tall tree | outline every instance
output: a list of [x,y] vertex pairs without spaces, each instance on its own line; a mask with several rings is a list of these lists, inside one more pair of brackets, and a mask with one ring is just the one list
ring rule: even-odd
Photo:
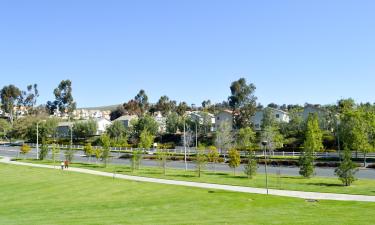
[[37,101],[37,99],[39,96],[38,85],[36,84],[32,84],[34,85],[28,85],[26,91],[22,91],[22,105],[27,108],[28,113],[32,113]]
[[173,101],[168,98],[168,96],[164,95],[163,97],[162,95],[158,101],[155,106],[156,110],[161,112],[163,116],[166,116],[170,114],[170,112],[175,110],[176,106],[176,101]]
[[252,128],[248,127],[244,128],[241,128],[238,132],[236,140],[237,142],[237,147],[242,150],[253,150],[251,149],[255,146],[256,138],[256,134],[253,130]]
[[355,175],[358,170],[356,165],[352,160],[352,155],[351,151],[347,148],[345,148],[344,152],[343,161],[341,162],[339,167],[335,169],[335,173],[343,183],[345,186],[349,186],[356,180]]
[[101,157],[105,168],[107,167],[108,161],[110,157],[110,139],[108,135],[104,134],[105,135],[102,135],[100,139],[102,147],[103,148],[102,151]]
[[9,86],[4,86],[1,90],[1,106],[4,111],[5,112],[9,114],[9,118],[12,125],[13,125],[14,117],[14,108],[18,105],[21,100],[21,94],[22,94],[20,89],[13,85],[7,85]]
[[69,116],[76,108],[76,104],[74,101],[72,93],[72,82],[69,80],[62,80],[56,89],[54,89],[55,100],[53,102],[49,101],[47,102],[47,106],[46,106],[51,115],[52,114],[53,114],[55,110],[58,110],[61,114],[65,114],[66,112]]
[[305,177],[307,178],[311,177],[314,173],[314,153],[323,149],[322,139],[323,135],[322,132],[319,127],[319,122],[317,114],[310,114],[308,117],[305,135],[304,149],[302,153],[301,152],[300,163],[300,174]]
[[147,111],[149,106],[148,97],[146,94],[146,93],[142,88],[142,91],[141,89],[137,95],[136,95],[134,99],[135,101],[138,105],[140,109],[142,115]]
[[128,137],[127,136],[127,131],[124,125],[121,121],[115,121],[106,129],[107,133],[110,137],[110,138],[115,140],[116,141],[120,140],[120,139]]
[[228,163],[229,167],[233,169],[234,175],[236,175],[236,168],[240,166],[241,160],[240,155],[238,151],[235,149],[233,148],[229,150],[228,155],[229,161]]
[[73,134],[75,138],[82,139],[86,139],[89,137],[96,135],[97,129],[97,123],[93,120],[89,120],[87,121],[79,121],[74,123],[73,128]]
[[180,116],[184,116],[186,111],[189,110],[189,107],[186,102],[180,102],[176,109],[176,111]]
[[232,128],[231,128],[229,123],[228,122],[224,122],[220,124],[216,132],[215,144],[218,149],[222,152],[223,150],[227,150],[232,147],[233,139]]
[[233,117],[234,123],[233,123],[236,128],[251,127],[251,117],[255,114],[256,110],[256,102],[257,98],[254,95],[255,89],[256,89],[255,85],[251,83],[247,84],[245,78],[241,78],[237,81],[235,81],[230,85],[231,95],[228,99],[231,108],[233,112]]
[[166,119],[166,128],[167,132],[171,134],[175,134],[180,127],[183,126],[183,122],[181,117],[175,112],[173,112],[169,114]]

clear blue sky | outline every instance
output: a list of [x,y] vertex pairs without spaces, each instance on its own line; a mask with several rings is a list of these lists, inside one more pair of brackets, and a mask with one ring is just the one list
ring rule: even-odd
[[38,103],[53,99],[52,91],[63,78],[73,80],[74,96],[79,106],[97,106],[121,103],[133,98],[141,87],[145,89],[153,103],[164,93],[175,100],[199,104],[206,98],[219,103],[228,97],[230,83],[243,76],[258,87],[256,93],[261,103],[333,103],[341,97],[353,97],[356,101],[375,102],[375,1],[315,0],[307,1],[256,1],[182,0],[178,1],[142,0],[127,1],[123,0],[63,0],[59,1],[1,0],[0,8],[0,87],[12,83],[23,88],[29,83],[39,83],[41,95]]

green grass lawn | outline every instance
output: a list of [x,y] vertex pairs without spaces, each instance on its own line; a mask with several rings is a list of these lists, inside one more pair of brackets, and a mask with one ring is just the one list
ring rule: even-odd
[[[107,168],[103,168],[101,164],[72,163],[71,166],[76,167],[103,171],[110,172],[114,172],[123,174],[166,179],[190,181],[210,183],[235,185],[240,186],[258,187],[263,188],[265,187],[265,176],[262,174],[258,174],[254,179],[248,179],[242,171],[238,171],[238,175],[235,176],[231,173],[219,172],[221,173],[206,172],[199,178],[194,171],[186,171],[179,169],[168,169],[166,177],[163,174],[162,169],[154,167],[141,167],[139,171],[132,172],[129,166],[109,164]],[[351,194],[366,195],[375,195],[375,180],[367,179],[361,179],[356,181],[352,186],[348,187],[343,186],[340,180],[336,178],[331,178],[315,177],[310,179],[306,179],[298,176],[290,176],[282,175],[278,177],[274,174],[269,176],[269,187],[275,189],[292,190],[318,192]],[[48,160],[44,161],[28,160],[20,160],[27,162],[46,164],[53,164]]]
[[316,203],[310,203],[300,199],[219,191],[185,187],[135,182],[64,171],[0,164],[0,224],[36,224],[40,225],[65,224],[160,224],[289,224],[373,224],[373,216],[375,212],[375,203],[324,201]]

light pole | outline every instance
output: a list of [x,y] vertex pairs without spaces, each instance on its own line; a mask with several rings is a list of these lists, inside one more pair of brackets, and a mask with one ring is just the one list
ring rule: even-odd
[[46,121],[44,120],[39,120],[41,121],[37,121],[36,128],[36,138],[37,136],[36,145],[36,158],[38,161],[39,157],[39,125],[40,123]]
[[341,153],[340,138],[339,132],[340,118],[338,114],[336,116],[336,133],[337,137],[338,151],[339,159],[341,163]]
[[267,196],[269,194],[268,183],[268,178],[267,163],[267,146],[268,142],[266,141],[262,141],[262,144],[264,148],[264,152],[265,166],[266,183]]
[[187,156],[186,141],[186,127],[185,129],[186,124],[185,117],[184,120],[184,159],[185,167],[185,171],[187,171]]

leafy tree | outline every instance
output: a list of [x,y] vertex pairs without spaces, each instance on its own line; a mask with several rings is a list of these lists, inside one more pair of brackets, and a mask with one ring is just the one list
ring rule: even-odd
[[3,110],[5,112],[9,114],[9,116],[11,124],[13,124],[14,118],[14,108],[19,104],[21,97],[21,90],[15,86],[13,85],[7,85],[9,86],[4,86],[1,90],[1,107]]
[[231,148],[233,141],[233,137],[230,125],[228,122],[224,122],[220,124],[216,132],[215,144],[217,148],[218,148],[221,150],[225,150]]
[[59,159],[60,157],[59,158],[60,154],[60,148],[54,143],[52,146],[52,156],[53,164],[55,167],[56,158]]
[[132,172],[134,172],[134,171],[139,169],[141,162],[142,158],[142,154],[143,152],[139,150],[135,150],[135,148],[133,151],[131,163]]
[[155,135],[157,134],[158,130],[158,124],[153,117],[149,116],[150,115],[146,115],[142,117],[135,121],[134,122],[133,126],[135,134],[138,136],[139,136],[142,131],[147,130],[150,134]]
[[97,129],[97,123],[93,120],[90,120],[86,121],[81,121],[75,122],[72,129],[73,129],[73,134],[76,138],[81,139],[86,139],[89,137],[96,135]]
[[37,99],[39,96],[38,85],[36,84],[32,84],[34,85],[28,85],[26,91],[22,91],[21,94],[21,102],[24,107],[26,107],[29,112],[32,111],[33,111],[35,104],[36,106]]
[[184,116],[186,112],[189,108],[189,107],[186,102],[180,102],[176,109],[176,112],[179,114],[177,115]]
[[141,112],[141,116],[142,115],[148,110],[149,105],[148,100],[148,96],[147,96],[145,91],[144,90],[140,90],[138,94],[136,95],[134,99],[135,101],[138,105]]
[[26,155],[29,151],[30,153],[31,147],[29,145],[25,144],[23,144],[20,149],[20,153],[23,155]]
[[268,126],[266,127],[265,127],[261,134],[261,140],[263,141],[267,141],[267,149],[271,151],[273,151],[276,149],[281,148],[283,147],[284,139],[284,138],[279,131],[277,127],[272,126]]
[[120,117],[126,114],[127,112],[123,105],[119,105],[116,109],[111,111],[110,115],[110,119],[111,121],[115,120]]
[[229,167],[233,169],[234,173],[235,176],[236,174],[236,168],[240,166],[241,161],[239,152],[235,149],[233,148],[229,150],[228,155],[229,161],[228,163]]
[[181,117],[175,112],[173,112],[169,114],[166,119],[166,128],[167,132],[171,134],[175,134],[179,128],[179,127],[183,126],[183,123]]
[[279,125],[274,116],[273,111],[271,108],[265,108],[263,111],[262,125],[261,126],[262,130],[263,130],[267,127],[278,127],[278,125]]
[[94,150],[91,144],[92,143],[87,143],[84,147],[84,149],[85,155],[89,157],[89,162],[91,162],[91,158],[93,154],[95,154]]
[[250,150],[254,147],[256,139],[256,133],[249,127],[245,127],[247,128],[242,128],[238,131],[237,138],[236,143],[237,141],[237,147],[242,150]]
[[103,150],[99,148],[98,148],[94,150],[95,157],[96,159],[96,163],[98,163],[98,160],[102,158]]
[[50,114],[52,114],[57,110],[62,114],[66,113],[70,115],[76,108],[76,104],[74,101],[72,93],[72,82],[69,80],[62,80],[56,89],[54,89],[55,100],[53,102],[49,101],[47,103],[47,110],[48,110]]
[[323,149],[322,140],[322,132],[319,127],[319,123],[317,114],[310,114],[308,117],[306,130],[305,135],[304,149],[302,153],[301,152],[300,163],[300,175],[301,175],[307,178],[311,177],[314,173],[314,153]]
[[257,167],[257,162],[254,154],[253,151],[247,151],[247,164],[245,166],[244,171],[246,175],[247,175],[249,179],[251,179],[256,175],[258,166]]
[[44,160],[47,156],[49,151],[48,144],[47,144],[44,142],[42,142],[42,143],[39,154],[39,160]]
[[202,108],[206,109],[210,107],[212,104],[211,105],[211,100],[204,100],[202,103]]
[[4,119],[0,119],[0,137],[5,138],[7,137],[9,131],[11,131],[11,126],[8,122],[8,121]]
[[39,137],[40,140],[45,141],[50,137],[55,137],[57,132],[56,129],[58,124],[58,120],[54,118],[37,118],[30,116],[29,117],[25,117],[19,120],[17,120],[17,125],[15,125],[16,129],[18,129],[18,135],[16,136],[28,139],[29,141],[36,142],[37,136],[37,123],[39,123],[38,127]]
[[207,161],[207,157],[204,150],[198,149],[197,148],[196,161],[196,166],[195,164],[197,175],[198,173],[198,177],[201,177],[201,173],[202,171],[205,167]]
[[109,138],[113,139],[117,141],[123,138],[126,138],[127,136],[127,131],[124,125],[121,121],[114,121],[107,129],[107,134],[111,137]]
[[73,148],[71,147],[73,146],[69,146],[68,149],[66,149],[64,153],[65,159],[66,160],[69,162],[72,162],[74,158],[74,152],[75,152]]
[[167,161],[170,155],[170,154],[167,149],[161,148],[160,148],[157,150],[156,157],[157,155],[156,159],[160,162],[161,168],[162,166],[164,176],[166,175],[167,167]]
[[231,92],[231,96],[228,97],[229,104],[233,112],[234,123],[233,123],[236,128],[251,127],[251,117],[255,114],[256,110],[256,99],[257,99],[254,95],[255,89],[256,89],[255,85],[251,83],[247,84],[245,78],[241,78],[237,81],[235,81],[230,85]]
[[101,143],[103,149],[102,150],[101,158],[104,164],[105,169],[107,166],[108,161],[110,157],[110,139],[108,135],[104,134],[105,135],[102,135],[100,139]]
[[212,163],[214,168],[214,172],[216,173],[216,165],[219,161],[220,157],[220,155],[216,147],[214,146],[209,146],[208,149],[208,154],[207,156],[208,162]]
[[170,112],[175,110],[176,106],[176,101],[173,101],[169,99],[165,94],[163,97],[162,95],[158,101],[155,106],[156,110],[161,112],[163,116],[165,116],[169,115]]
[[146,129],[145,131],[144,129],[140,135],[140,141],[138,147],[141,148],[146,149],[151,147],[154,142],[155,136],[154,136]]
[[349,186],[356,180],[355,175],[358,170],[357,166],[353,162],[351,158],[352,156],[351,151],[347,148],[346,147],[344,153],[343,157],[343,161],[341,162],[339,167],[335,169],[335,173],[343,183],[345,186]]

